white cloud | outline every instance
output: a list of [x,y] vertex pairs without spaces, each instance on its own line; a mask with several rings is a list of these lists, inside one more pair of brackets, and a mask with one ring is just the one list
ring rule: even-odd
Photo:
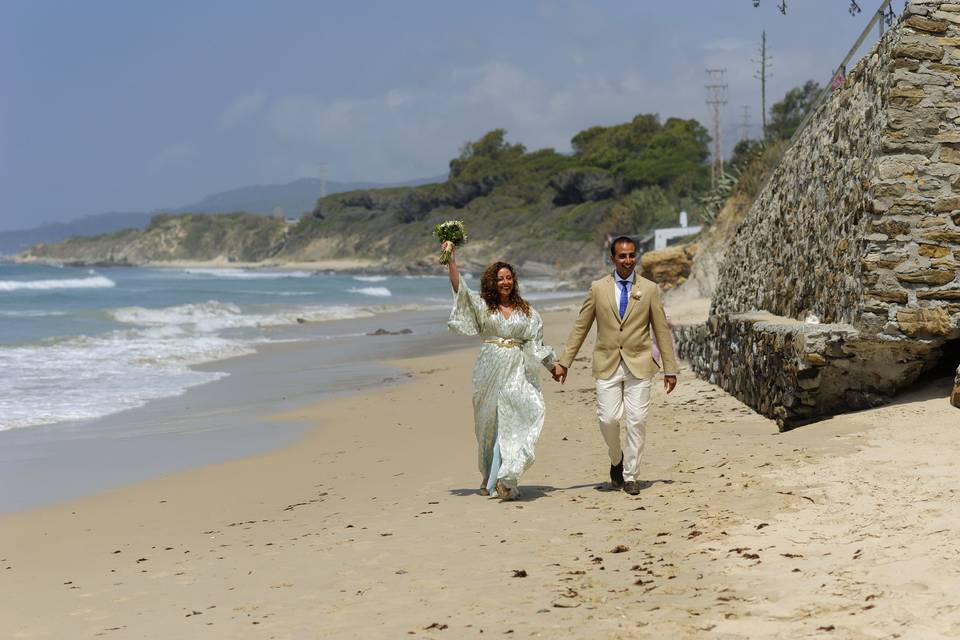
[[261,112],[266,102],[266,98],[263,92],[255,92],[242,95],[236,98],[221,112],[217,118],[217,126],[219,130],[226,130],[231,129],[248,120],[254,117]]
[[147,171],[148,175],[154,175],[171,168],[181,168],[189,165],[191,160],[197,155],[197,149],[192,143],[186,142],[179,142],[166,147],[149,160],[147,164]]
[[387,92],[385,99],[385,103],[388,108],[392,110],[402,108],[408,108],[414,105],[416,99],[416,95],[410,91],[399,89],[394,89]]
[[662,116],[700,117],[703,110],[702,78],[677,74],[669,85],[640,70],[574,72],[556,87],[515,65],[499,60],[450,72],[442,85],[432,88],[394,88],[377,97],[329,100],[298,96],[283,97],[269,101],[264,108],[264,121],[273,141],[267,178],[280,179],[304,172],[304,168],[328,161],[332,178],[343,179],[393,180],[441,174],[466,140],[473,139],[494,128],[506,128],[510,140],[524,143],[530,149],[549,147],[568,151],[571,136],[588,126],[625,122],[639,113],[660,112]]

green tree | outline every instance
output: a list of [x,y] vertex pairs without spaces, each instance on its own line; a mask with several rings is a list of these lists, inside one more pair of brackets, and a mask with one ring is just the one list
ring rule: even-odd
[[463,176],[480,174],[495,165],[509,162],[521,158],[526,152],[524,145],[506,143],[506,130],[499,128],[490,131],[476,141],[468,141],[461,147],[459,157],[450,161],[450,177],[455,178]]
[[738,141],[734,148],[730,160],[727,162],[729,171],[734,173],[742,171],[764,148],[764,143],[759,140],[746,138]]
[[576,157],[587,165],[605,169],[620,177],[625,192],[649,186],[677,187],[683,192],[700,188],[706,177],[706,161],[709,156],[709,134],[697,121],[672,118],[661,124],[657,114],[639,114],[628,123],[607,127],[593,127],[577,134],[571,141]]
[[794,88],[787,92],[783,99],[772,106],[770,114],[771,118],[767,128],[767,138],[773,140],[786,140],[790,139],[803,119],[811,109],[820,92],[820,87],[818,83],[809,79],[804,85]]

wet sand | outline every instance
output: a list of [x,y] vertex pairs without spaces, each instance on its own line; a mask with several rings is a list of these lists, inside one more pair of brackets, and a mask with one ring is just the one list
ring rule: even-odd
[[[960,470],[952,452],[958,449],[960,414],[947,403],[949,380],[933,380],[887,407],[836,418],[784,434],[733,398],[682,370],[679,388],[667,398],[656,384],[643,469],[645,486],[639,497],[608,490],[606,453],[596,428],[588,343],[563,387],[543,376],[548,414],[535,465],[522,479],[523,500],[509,504],[479,496],[470,401],[474,348],[391,361],[410,375],[409,383],[305,405],[274,418],[316,425],[305,438],[282,450],[165,476],[66,503],[0,517],[0,626],[13,638],[470,638],[479,637],[666,638],[953,637],[960,634],[960,606],[956,602],[960,563],[954,526],[960,515]],[[547,342],[559,347],[574,315],[571,311],[544,313]]]

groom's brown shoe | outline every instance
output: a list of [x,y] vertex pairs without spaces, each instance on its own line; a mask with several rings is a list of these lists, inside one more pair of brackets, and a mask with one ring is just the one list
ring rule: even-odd
[[624,483],[623,489],[627,494],[632,495],[638,495],[640,492],[640,486],[639,482],[635,481],[628,481]]
[[614,489],[619,489],[624,486],[623,465],[623,456],[621,456],[621,461],[616,465],[611,465],[610,470],[610,474],[611,484]]

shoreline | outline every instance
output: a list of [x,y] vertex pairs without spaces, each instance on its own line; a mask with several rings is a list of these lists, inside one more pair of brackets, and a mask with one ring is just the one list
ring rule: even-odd
[[[312,429],[310,424],[276,420],[274,414],[291,412],[303,405],[403,384],[409,377],[396,362],[415,355],[456,351],[472,341],[449,333],[446,328],[447,308],[441,310],[397,310],[368,317],[300,323],[272,328],[274,341],[251,346],[254,352],[192,366],[193,370],[225,373],[223,377],[188,388],[178,395],[149,400],[143,405],[86,420],[22,427],[0,431],[0,516],[59,503],[159,476],[268,452],[294,443]],[[571,298],[552,298],[534,303],[542,308],[570,308]]]
[[249,262],[231,261],[225,258],[220,258],[209,260],[191,260],[145,261],[141,263],[115,263],[68,261],[11,255],[0,257],[0,261],[12,264],[49,266],[60,267],[64,266],[77,267],[117,267],[162,268],[181,269],[185,268],[272,269],[322,271],[342,272],[346,274],[357,272],[370,272],[380,268],[388,270],[393,269],[383,262],[358,259],[333,259],[304,262],[300,261],[277,261],[269,260],[258,262]]
[[[271,415],[325,399],[403,383],[406,376],[384,360],[456,349],[463,341],[446,334],[445,315],[430,311],[397,311],[364,318],[307,323],[274,328],[276,341],[253,346],[252,353],[192,366],[194,370],[224,372],[225,377],[188,388],[182,394],[149,400],[141,406],[82,421],[30,426],[0,431],[0,515],[62,502],[158,476],[263,453],[291,444],[308,432],[311,426],[274,420]],[[374,335],[385,327],[394,334]]]
[[[682,368],[679,388],[668,397],[654,384],[642,493],[636,498],[606,489],[607,455],[596,431],[588,341],[564,387],[543,380],[548,417],[533,466],[521,480],[523,499],[511,504],[478,496],[469,383],[477,346],[387,361],[410,377],[404,385],[322,400],[270,417],[312,425],[305,437],[282,449],[159,477],[64,503],[0,517],[0,544],[6,580],[0,583],[0,623],[17,638],[170,637],[212,638],[413,637],[548,637],[804,638],[834,630],[839,638],[926,632],[928,637],[950,636],[960,623],[960,609],[947,600],[960,565],[949,531],[959,514],[960,464],[941,456],[957,444],[954,409],[943,402],[947,380],[934,380],[882,408],[842,416],[780,434],[773,423]],[[545,312],[546,343],[559,346],[576,311]]]

